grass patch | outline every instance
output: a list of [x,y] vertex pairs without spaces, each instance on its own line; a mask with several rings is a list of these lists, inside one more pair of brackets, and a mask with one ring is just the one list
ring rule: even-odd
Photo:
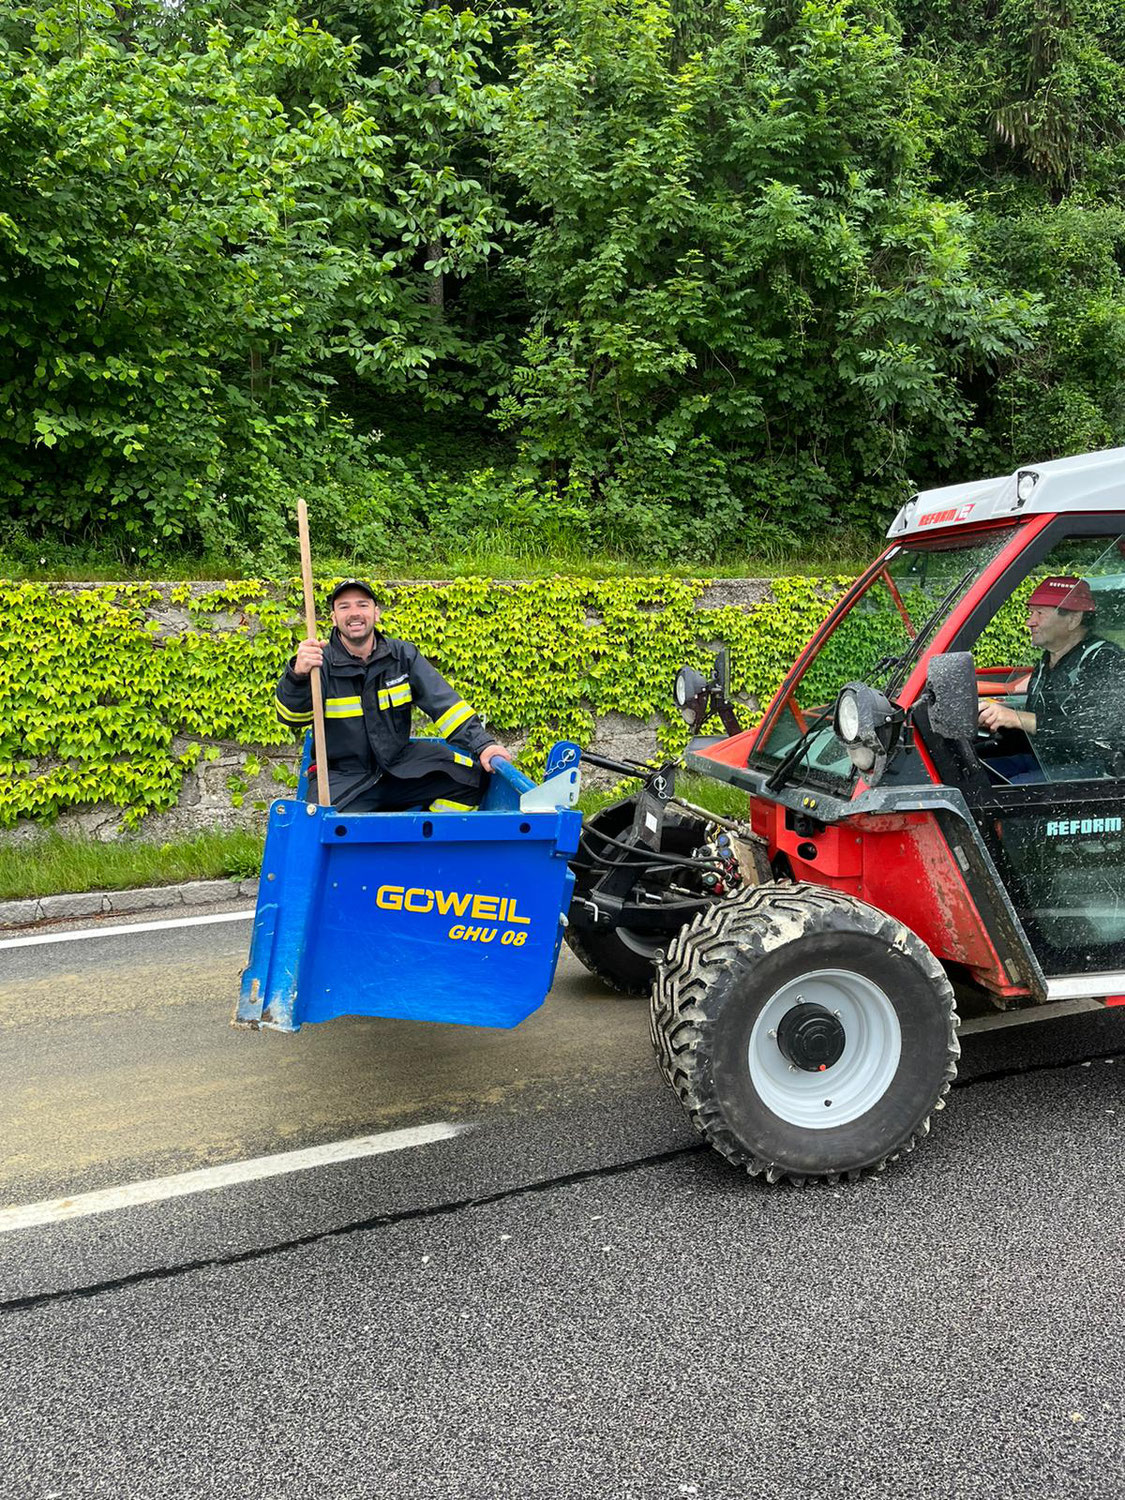
[[128,839],[109,843],[51,833],[31,843],[0,847],[0,900],[24,899],[57,894],[163,885],[195,880],[256,878],[260,867],[263,837],[248,831],[202,833],[186,839],[157,845]]
[[[407,547],[390,555],[315,555],[317,577],[360,575],[396,581],[417,579],[450,580],[470,576],[517,582],[559,575],[595,580],[631,577],[760,578],[803,576],[859,576],[882,547],[881,539],[849,531],[824,540],[813,538],[803,550],[743,551],[672,561],[573,548],[518,553],[501,534],[480,534],[463,550],[441,549],[421,539],[417,550]],[[299,559],[296,552],[279,567],[277,560],[243,557],[172,555],[139,561],[104,553],[88,553],[59,549],[55,554],[31,559],[8,553],[0,545],[0,577],[14,581],[111,583],[118,582],[236,581],[256,576],[284,583],[299,574]]]
[[[748,816],[748,794],[730,784],[695,774],[680,771],[676,779],[676,795],[683,799],[720,816],[736,820],[745,820]],[[577,806],[587,817],[639,789],[640,781],[623,781],[612,789],[588,788],[581,793]]]

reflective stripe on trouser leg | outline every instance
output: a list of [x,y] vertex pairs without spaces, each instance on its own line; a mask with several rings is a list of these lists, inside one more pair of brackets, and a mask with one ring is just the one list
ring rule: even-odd
[[410,810],[427,811],[432,804],[440,800],[455,802],[460,810],[467,804],[474,808],[485,792],[485,777],[481,772],[478,786],[466,786],[463,779],[438,770],[417,778],[399,778],[390,773],[384,775],[344,810],[379,812]]

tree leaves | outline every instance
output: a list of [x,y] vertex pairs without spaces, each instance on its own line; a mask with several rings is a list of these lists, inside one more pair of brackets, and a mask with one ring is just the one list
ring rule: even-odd
[[532,457],[581,478],[610,513],[664,515],[665,557],[686,537],[728,546],[751,517],[770,515],[799,526],[817,522],[874,469],[890,502],[916,472],[951,462],[975,415],[964,382],[980,369],[998,369],[1031,344],[1039,319],[1035,299],[1003,292],[990,282],[974,253],[972,216],[933,197],[925,188],[926,142],[912,118],[910,68],[891,34],[841,0],[810,0],[786,20],[744,0],[713,16],[701,49],[685,60],[674,45],[669,6],[624,7],[611,0],[577,0],[553,7],[555,46],[525,45],[504,139],[505,162],[541,215],[527,239],[526,280],[540,311],[500,413]]
[[[295,493],[317,500],[338,548],[379,556],[411,534],[423,545],[446,488],[514,493],[572,520],[571,536],[652,560],[710,557],[839,522],[874,528],[911,488],[1122,440],[1125,238],[1125,51],[1116,0],[899,0],[882,12],[841,0],[535,0],[524,10],[391,0],[374,7],[320,0],[296,16],[263,0],[34,6],[0,0],[0,411],[0,499],[11,536],[81,548],[103,538],[129,560],[208,550],[243,568],[284,557]],[[496,438],[475,469],[465,449]]]
[[[396,66],[367,78],[358,46],[292,17],[235,34],[216,22],[193,36],[198,7],[172,11],[153,0],[139,0],[123,15],[114,7],[87,7],[79,36],[72,6],[48,7],[37,14],[0,85],[0,145],[7,165],[0,189],[0,324],[10,330],[0,349],[0,501],[16,517],[78,537],[89,534],[98,508],[111,507],[111,526],[151,556],[169,542],[218,546],[261,520],[254,491],[322,479],[364,450],[328,412],[333,361],[404,384],[420,379],[448,343],[429,311],[424,277],[472,268],[490,253],[503,218],[477,180],[449,166],[450,135],[479,123],[482,108],[473,87],[484,23],[429,12],[395,50]],[[434,100],[420,81],[421,60],[441,52],[444,91]],[[441,242],[441,252],[424,267],[418,247]],[[8,14],[8,43],[22,34]]]

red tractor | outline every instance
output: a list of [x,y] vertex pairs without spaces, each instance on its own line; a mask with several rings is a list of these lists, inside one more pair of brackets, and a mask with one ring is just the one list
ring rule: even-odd
[[727,1159],[769,1179],[845,1178],[881,1168],[923,1138],[957,1071],[959,1004],[980,1019],[1005,1011],[1034,1015],[1125,1004],[1125,448],[1026,467],[1011,476],[924,492],[907,502],[888,531],[888,547],[831,611],[754,729],[735,733],[720,662],[711,681],[686,668],[677,679],[677,701],[698,727],[718,709],[729,738],[692,741],[687,767],[747,790],[747,821],[721,819],[676,799],[672,765],[648,775],[639,794],[587,820],[578,854],[568,942],[590,969],[621,990],[652,992],[652,1033],[661,1067],[699,1133]]

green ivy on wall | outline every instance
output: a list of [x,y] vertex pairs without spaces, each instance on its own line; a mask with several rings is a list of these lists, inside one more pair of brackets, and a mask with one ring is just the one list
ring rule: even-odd
[[1019,585],[982,632],[973,652],[975,662],[978,668],[1006,666],[1015,668],[1022,664],[1030,668],[1039,654],[1031,645],[1027,625],[1027,601],[1043,574],[1038,572]]
[[[303,630],[298,588],[251,581],[228,584],[194,599],[188,584],[171,589],[166,602],[190,612],[189,628],[165,631],[151,612],[166,600],[149,584],[93,587],[0,583],[0,828],[22,817],[47,821],[66,809],[105,802],[122,809],[125,826],[136,826],[147,813],[175,806],[185,774],[214,740],[245,746],[282,746],[293,739],[273,711],[274,685]],[[389,585],[381,590],[386,631],[413,641],[469,699],[499,736],[526,736],[523,764],[534,775],[548,746],[560,736],[590,742],[598,718],[610,713],[660,720],[659,747],[669,755],[682,748],[690,733],[670,704],[673,675],[685,662],[706,670],[716,645],[730,647],[732,692],[763,706],[849,579],[777,579],[772,599],[749,611],[733,606],[696,608],[705,582],[666,578],[601,581],[556,577],[511,587],[473,578],[442,585]],[[240,776],[231,798],[241,801],[245,785]]]

